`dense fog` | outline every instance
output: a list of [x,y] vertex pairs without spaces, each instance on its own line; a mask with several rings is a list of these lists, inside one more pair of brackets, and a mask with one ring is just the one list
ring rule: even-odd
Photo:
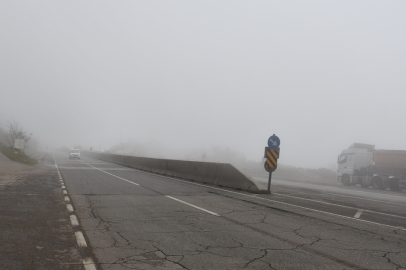
[[107,150],[144,156],[184,159],[239,160],[261,161],[268,137],[274,133],[281,138],[280,164],[312,168],[324,167],[335,168],[338,154],[354,142],[373,144],[382,149],[406,149],[405,133],[406,69],[405,1],[226,1],[0,1],[0,127],[6,131],[7,121],[16,121],[28,132],[33,133],[32,142],[37,146],[53,148],[80,146],[100,151]]

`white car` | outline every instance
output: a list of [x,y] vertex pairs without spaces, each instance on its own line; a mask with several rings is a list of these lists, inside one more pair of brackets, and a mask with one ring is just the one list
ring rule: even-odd
[[69,152],[69,159],[75,158],[80,159],[80,151],[77,149],[71,149]]

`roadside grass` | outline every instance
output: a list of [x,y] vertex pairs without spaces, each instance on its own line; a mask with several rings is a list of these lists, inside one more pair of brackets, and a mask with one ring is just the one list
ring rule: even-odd
[[21,151],[19,150],[15,150],[11,147],[7,147],[1,144],[0,145],[0,151],[7,157],[11,160],[17,162],[30,165],[34,165],[38,163],[39,162],[35,159],[28,156]]

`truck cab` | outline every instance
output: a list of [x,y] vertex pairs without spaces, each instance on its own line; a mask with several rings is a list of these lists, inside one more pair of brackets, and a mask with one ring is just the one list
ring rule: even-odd
[[345,185],[350,185],[352,181],[351,180],[351,176],[356,176],[365,174],[367,167],[371,165],[374,165],[372,152],[375,148],[375,146],[366,144],[354,143],[347,149],[343,150],[341,154],[337,158],[338,167],[337,172],[337,180]]
[[376,150],[374,145],[355,143],[349,146],[349,148],[342,151],[337,160],[338,165],[337,174],[337,180],[346,186],[354,185],[358,184],[362,187],[367,188],[371,186],[380,190],[388,188],[394,191],[399,191],[406,188],[406,151],[402,150]]

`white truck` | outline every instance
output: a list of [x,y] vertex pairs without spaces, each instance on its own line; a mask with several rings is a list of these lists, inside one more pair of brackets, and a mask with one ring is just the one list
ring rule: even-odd
[[349,148],[342,151],[341,155],[338,156],[338,160],[337,181],[342,182],[343,185],[347,186],[359,184],[362,187],[367,188],[371,186],[376,189],[382,190],[388,188],[394,191],[400,191],[406,188],[406,151],[400,150],[376,150],[374,145],[358,143],[353,143]]

